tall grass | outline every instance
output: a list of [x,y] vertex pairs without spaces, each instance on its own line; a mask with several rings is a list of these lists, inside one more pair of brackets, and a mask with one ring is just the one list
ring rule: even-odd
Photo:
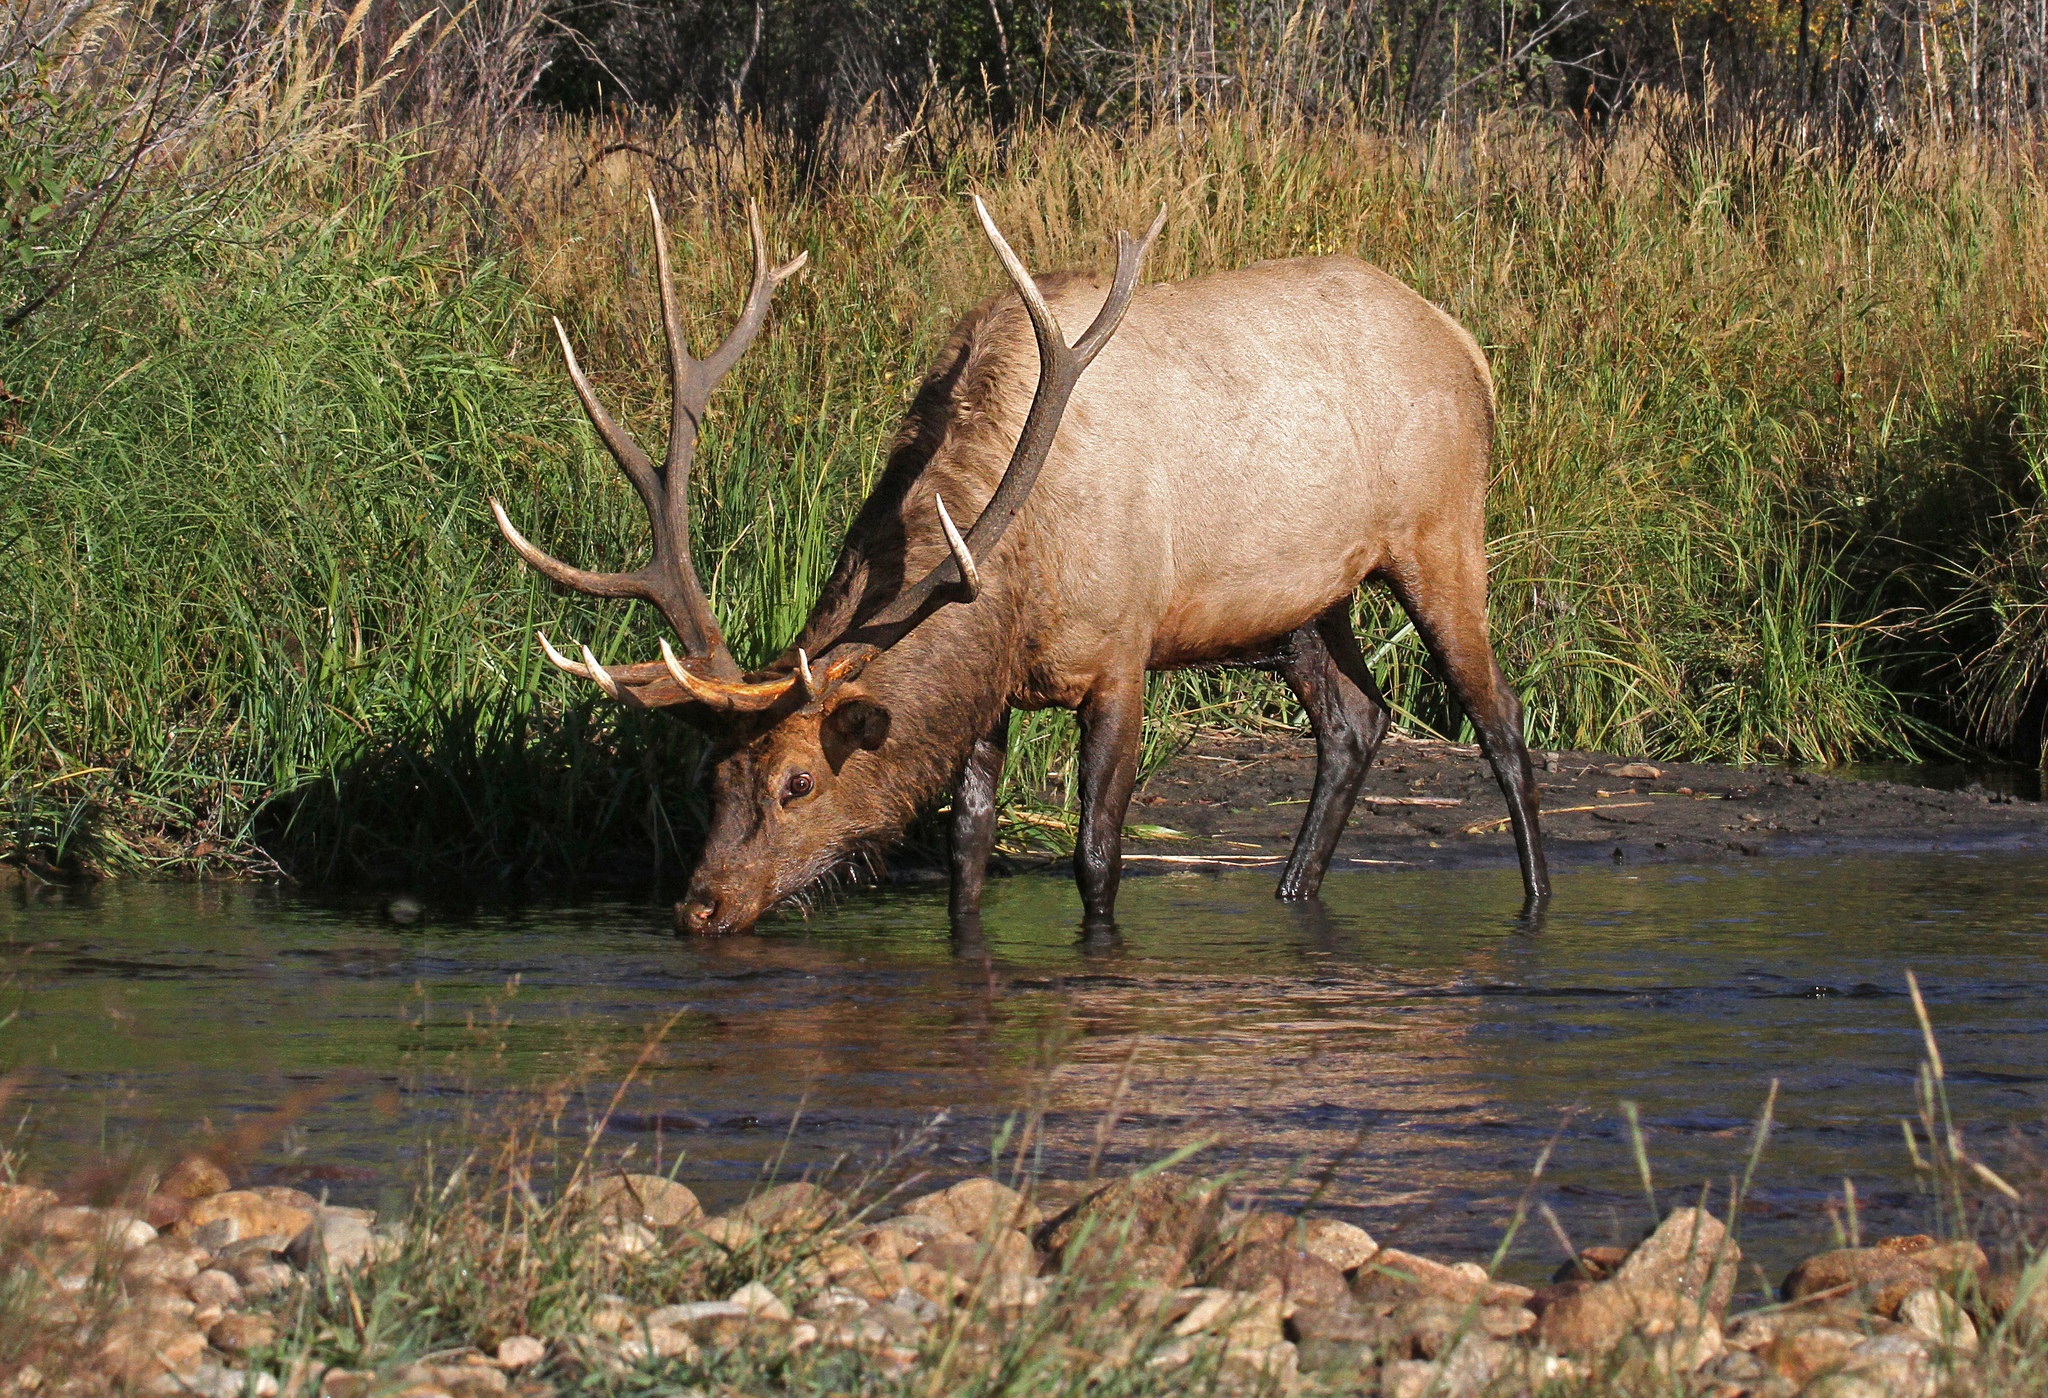
[[[10,418],[0,436],[0,841],[13,861],[122,871],[276,859],[303,875],[611,875],[685,864],[699,822],[695,740],[680,723],[626,716],[534,663],[536,625],[621,656],[651,649],[654,617],[555,595],[514,565],[482,506],[495,490],[543,547],[593,567],[630,563],[644,550],[645,522],[577,412],[543,328],[560,313],[603,390],[648,440],[664,410],[643,189],[670,207],[681,287],[698,344],[720,333],[743,292],[742,195],[761,196],[778,250],[809,249],[813,268],[781,293],[771,327],[714,403],[701,454],[697,539],[715,603],[742,657],[770,655],[794,632],[928,357],[955,318],[1000,281],[961,201],[977,189],[1034,266],[1101,265],[1108,233],[1166,200],[1172,214],[1150,275],[1179,278],[1271,257],[1352,251],[1382,265],[1470,325],[1494,359],[1501,419],[1491,517],[1495,633],[1539,744],[1709,758],[1826,760],[1927,750],[1966,728],[1959,667],[2003,635],[1969,599],[1972,570],[2039,509],[2045,187],[2030,146],[1956,142],[1848,162],[1720,136],[1674,103],[1596,141],[1521,118],[1407,138],[1232,114],[1174,125],[971,131],[939,160],[881,125],[846,130],[834,175],[807,178],[757,129],[705,146],[668,130],[525,116],[504,138],[488,199],[416,172],[429,133],[284,158],[181,251],[69,290],[0,347]],[[1261,676],[1201,675],[1156,680],[1157,753],[1188,720],[1295,722],[1286,694]],[[1359,621],[1403,722],[1455,734],[1460,721],[1389,602],[1368,594]],[[1011,795],[1057,790],[1065,771],[1063,718],[1023,725]]]

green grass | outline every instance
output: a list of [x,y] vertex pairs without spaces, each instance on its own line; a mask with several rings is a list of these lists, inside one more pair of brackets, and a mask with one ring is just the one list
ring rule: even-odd
[[[1458,315],[1490,349],[1502,420],[1491,512],[1495,633],[1538,744],[1701,758],[1825,761],[1932,751],[1974,732],[2024,745],[2038,653],[2041,434],[2044,186],[2021,149],[1926,146],[1846,165],[1715,139],[1655,113],[1597,142],[1510,120],[1414,140],[1237,118],[1118,132],[1072,124],[963,140],[937,168],[852,138],[836,173],[800,183],[764,138],[723,156],[668,138],[663,165],[617,155],[585,179],[580,158],[606,130],[532,119],[516,183],[487,205],[405,174],[406,141],[272,169],[193,244],[65,297],[0,346],[0,381],[19,396],[0,442],[0,854],[44,869],[264,868],[272,857],[305,877],[621,877],[685,866],[701,816],[695,740],[680,723],[625,715],[536,663],[536,625],[617,656],[652,652],[652,616],[554,595],[514,565],[483,508],[494,490],[543,547],[593,567],[631,563],[645,546],[637,506],[581,420],[544,328],[560,312],[602,387],[648,440],[664,412],[642,188],[651,179],[672,211],[681,286],[699,344],[723,329],[744,275],[737,190],[758,191],[778,250],[809,249],[813,268],[783,291],[770,329],[716,401],[700,455],[698,546],[715,602],[743,658],[771,655],[795,632],[923,365],[954,318],[1000,279],[963,205],[979,189],[1034,265],[1101,264],[1108,234],[1165,198],[1172,214],[1150,274],[1176,278],[1269,257],[1351,250],[1379,263]],[[1295,721],[1285,692],[1259,676],[1156,680],[1154,759],[1192,722]],[[1403,722],[1456,734],[1460,721],[1388,601],[1368,595],[1360,621]],[[1051,714],[1020,725],[1010,795],[1039,800],[1063,786],[1071,723]],[[1970,663],[2007,665],[2008,722],[1984,724],[1962,677]]]

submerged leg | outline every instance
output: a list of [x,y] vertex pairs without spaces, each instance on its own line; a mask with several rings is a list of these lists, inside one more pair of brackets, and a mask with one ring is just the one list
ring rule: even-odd
[[1348,598],[1312,624],[1290,634],[1282,644],[1279,660],[1281,673],[1307,713],[1318,744],[1318,757],[1312,796],[1276,894],[1283,900],[1310,899],[1317,893],[1374,755],[1387,729],[1389,712],[1350,630]]
[[1419,568],[1394,580],[1397,594],[1435,658],[1444,677],[1472,721],[1506,801],[1525,889],[1525,912],[1534,911],[1551,893],[1538,819],[1536,785],[1524,737],[1520,702],[1497,665],[1487,630],[1484,555],[1473,549],[1449,550],[1440,566]]
[[1079,829],[1074,868],[1084,904],[1084,926],[1102,926],[1112,923],[1122,866],[1121,829],[1136,782],[1144,702],[1144,675],[1142,670],[1100,683],[1079,708],[1081,781]]
[[997,791],[1007,751],[1010,711],[1006,708],[988,733],[976,741],[953,793],[950,827],[951,882],[948,912],[955,922],[978,917],[986,878],[987,865],[995,842],[997,827]]

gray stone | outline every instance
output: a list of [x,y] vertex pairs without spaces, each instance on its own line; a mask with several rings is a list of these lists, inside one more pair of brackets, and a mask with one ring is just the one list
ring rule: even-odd
[[1692,1207],[1673,1211],[1646,1241],[1639,1245],[1615,1272],[1614,1281],[1624,1288],[1665,1292],[1675,1295],[1696,1316],[1711,1317],[1717,1325],[1725,1314],[1736,1283],[1742,1252],[1728,1236],[1725,1226],[1713,1215]]

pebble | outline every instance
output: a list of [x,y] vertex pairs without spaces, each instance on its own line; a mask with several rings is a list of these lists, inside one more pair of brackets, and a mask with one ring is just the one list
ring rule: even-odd
[[590,1187],[591,1201],[602,1217],[613,1222],[629,1221],[654,1229],[672,1228],[703,1218],[704,1211],[695,1193],[687,1187],[662,1176],[643,1174],[620,1174],[601,1178]]
[[526,1367],[541,1360],[546,1355],[546,1345],[541,1339],[526,1335],[514,1335],[499,1342],[495,1355],[497,1363],[505,1369],[514,1370]]

